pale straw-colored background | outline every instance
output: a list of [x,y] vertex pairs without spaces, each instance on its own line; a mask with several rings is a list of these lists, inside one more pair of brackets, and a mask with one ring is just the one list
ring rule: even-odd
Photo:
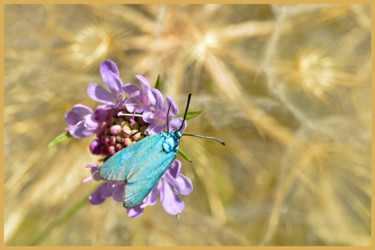
[[[5,186],[5,245],[313,245],[370,245],[370,148],[371,144],[370,41],[370,6],[361,5],[44,5],[5,5]],[[159,202],[154,207],[148,207],[139,219],[129,219],[121,204],[109,199],[100,206],[90,206],[86,197],[98,182],[81,183],[91,172],[83,166],[98,163],[98,158],[90,154],[88,148],[91,138],[80,140],[71,139],[47,150],[46,145],[65,129],[64,114],[77,102],[93,107],[97,104],[86,96],[87,85],[92,82],[103,84],[99,70],[100,63],[107,58],[117,62],[124,83],[137,83],[134,74],[142,74],[154,83],[158,74],[162,76],[162,91],[166,95],[172,96],[183,111],[188,92],[193,92],[191,110],[204,110],[200,116],[188,122],[187,132],[217,137],[227,142],[227,146],[194,138],[182,138],[181,147],[192,159],[194,163],[183,162],[182,172],[192,180],[194,187],[192,194],[183,198],[186,206],[179,219],[166,213]]]

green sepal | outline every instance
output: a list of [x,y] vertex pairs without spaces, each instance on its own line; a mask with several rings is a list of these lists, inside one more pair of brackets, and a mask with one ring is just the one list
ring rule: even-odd
[[[188,111],[186,116],[186,120],[188,120],[196,117],[200,114],[201,114],[202,111],[200,110],[198,111]],[[184,114],[178,114],[172,118],[181,118],[179,117],[183,118]]]
[[155,86],[155,88],[159,90],[160,92],[161,90],[161,82],[160,75],[158,75]]
[[192,162],[192,160],[188,157],[186,153],[184,152],[179,148],[178,152],[181,156],[187,160],[187,161]]
[[47,148],[50,148],[55,145],[59,143],[65,139],[71,137],[72,137],[70,133],[68,132],[70,131],[67,131],[63,133],[58,136],[50,142],[47,146]]

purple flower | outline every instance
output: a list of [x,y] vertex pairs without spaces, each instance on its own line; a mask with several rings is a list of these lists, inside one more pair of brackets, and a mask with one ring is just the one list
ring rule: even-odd
[[92,205],[98,205],[104,202],[107,198],[112,196],[113,199],[118,202],[123,202],[123,201],[124,188],[125,182],[106,182],[108,181],[104,182],[89,196],[89,200]]
[[129,94],[129,96],[125,101],[125,106],[129,112],[134,113],[140,113],[144,111],[150,107],[151,106],[155,105],[155,101],[156,101],[151,91],[151,87],[149,82],[147,78],[143,76],[139,75],[136,75],[136,77],[139,81],[142,87],[142,90],[139,89],[139,87],[133,84],[125,84],[123,87],[123,91],[128,94]]
[[106,60],[101,64],[100,69],[103,80],[105,84],[110,90],[112,92],[109,92],[102,86],[95,83],[88,84],[87,92],[88,96],[94,100],[99,102],[114,106],[117,106],[122,103],[123,99],[123,93],[122,89],[123,85],[122,81],[120,78],[118,69],[115,63],[109,60]]
[[[65,114],[65,120],[69,127],[67,129],[71,135],[79,139],[92,135],[96,135],[89,145],[90,152],[95,155],[100,155],[104,162],[118,152],[150,135],[167,130],[171,131],[181,128],[181,132],[185,130],[187,125],[182,118],[170,118],[177,115],[178,111],[177,103],[170,97],[166,97],[166,101],[158,89],[151,89],[150,82],[144,76],[136,75],[141,87],[131,84],[123,85],[116,65],[113,61],[106,60],[101,64],[100,69],[103,80],[109,91],[97,84],[93,83],[89,84],[87,91],[88,97],[105,104],[97,106],[94,113],[90,108],[80,104],[73,106],[71,110]],[[155,187],[138,206],[126,210],[130,218],[136,218],[142,215],[144,208],[155,204],[159,197],[166,212],[173,215],[181,213],[185,205],[178,195],[187,195],[191,193],[193,188],[192,183],[186,176],[180,174],[181,162],[175,159]],[[109,196],[118,202],[123,202],[126,182],[113,182],[101,179],[99,175],[100,165],[87,165],[86,168],[91,168],[91,175],[83,180],[84,183],[93,180],[102,182],[98,188],[89,196],[89,200],[92,205],[98,205],[104,202]],[[169,128],[167,128],[167,113],[169,120]],[[130,97],[124,98],[124,91]],[[133,113],[130,117],[128,112]]]
[[166,212],[172,215],[176,215],[182,212],[184,208],[184,203],[178,196],[178,194],[187,195],[191,193],[193,189],[192,181],[180,173],[180,170],[182,165],[179,160],[174,160],[166,172],[157,185],[145,199],[137,206],[131,209],[127,209],[127,213],[129,217],[133,218],[137,218],[142,214],[145,207],[150,205],[154,205],[157,200],[159,192],[160,194],[160,199]]
[[[155,100],[156,98],[155,110],[147,109],[149,110],[144,111],[143,116],[144,121],[150,124],[147,129],[150,135],[162,132],[164,129],[168,129],[167,126],[167,113],[170,106],[169,117],[178,115],[178,107],[174,100],[167,95],[165,105],[164,104],[164,99],[162,94],[157,89],[153,89],[150,91],[154,94]],[[169,131],[175,130],[179,129],[183,120],[182,118],[173,118],[169,120]],[[183,132],[186,128],[186,123],[185,121],[180,131]]]
[[77,104],[72,107],[71,111],[70,111],[65,114],[65,120],[66,122],[69,126],[69,128],[66,128],[70,133],[73,137],[80,139],[94,134],[98,126],[98,124],[91,109],[85,105]]

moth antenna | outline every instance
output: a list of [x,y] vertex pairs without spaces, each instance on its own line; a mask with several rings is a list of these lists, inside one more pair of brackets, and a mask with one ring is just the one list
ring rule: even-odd
[[191,96],[193,94],[189,93],[188,97],[187,104],[185,111],[183,120],[181,125],[179,129],[178,128],[179,132],[181,130],[186,119],[187,112],[189,107]]
[[171,106],[171,102],[168,108],[166,120],[167,126],[167,131],[169,134],[169,114]]
[[225,142],[217,138],[213,137],[204,136],[191,134],[182,134],[184,137],[184,135],[187,136],[192,136],[205,139],[209,139],[217,141],[223,145],[225,146]]

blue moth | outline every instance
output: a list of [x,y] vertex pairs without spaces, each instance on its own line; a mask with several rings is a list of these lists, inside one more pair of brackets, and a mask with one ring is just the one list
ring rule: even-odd
[[99,175],[103,180],[115,182],[126,182],[124,189],[124,200],[123,205],[127,208],[132,208],[140,204],[148,194],[152,191],[169,167],[178,152],[180,140],[182,136],[193,136],[201,138],[216,140],[225,146],[225,143],[217,138],[183,133],[180,132],[182,126],[185,121],[190,101],[191,94],[189,94],[186,108],[180,129],[169,132],[169,122],[167,113],[167,125],[168,131],[161,132],[147,137],[128,147],[119,151],[106,161],[100,168]]

